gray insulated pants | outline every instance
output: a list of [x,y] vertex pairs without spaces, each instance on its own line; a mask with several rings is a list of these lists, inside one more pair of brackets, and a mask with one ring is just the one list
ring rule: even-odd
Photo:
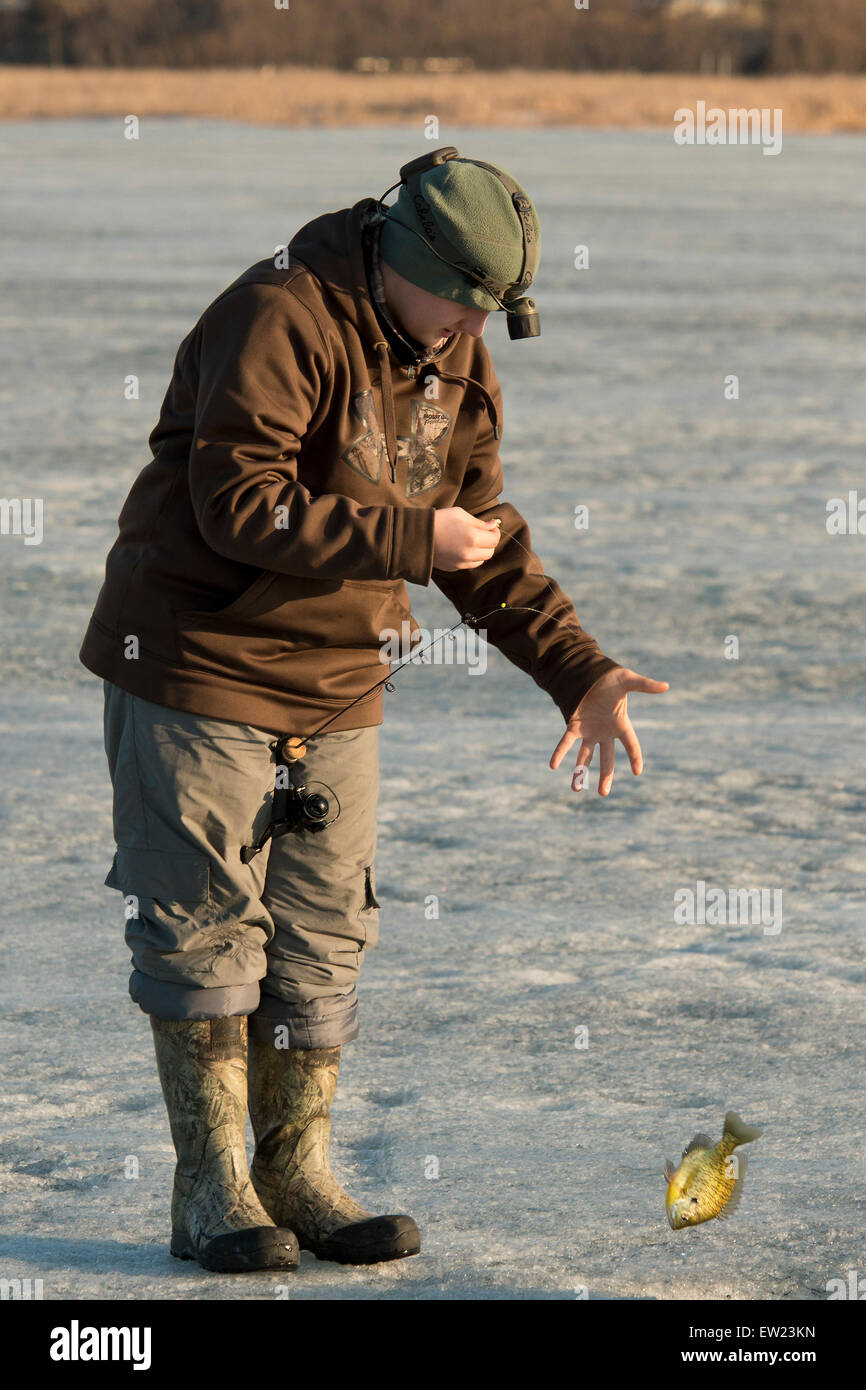
[[330,1048],[358,1036],[356,984],[365,948],[376,944],[379,918],[374,875],[378,786],[378,726],[322,734],[305,739],[307,755],[291,769],[298,784],[322,783],[338,797],[341,812],[334,825],[272,837],[248,864],[241,862],[241,847],[256,841],[271,819],[282,739],[256,727],[190,714],[151,703],[105,681],[105,749],[112,780],[116,854],[105,883],[125,895],[125,940],[132,953],[131,996],[146,1013],[173,1020],[249,1015],[252,1029],[272,1037],[275,1025],[286,1024],[289,1047]]

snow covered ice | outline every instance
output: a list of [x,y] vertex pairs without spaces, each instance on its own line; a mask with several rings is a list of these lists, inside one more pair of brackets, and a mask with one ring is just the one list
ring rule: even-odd
[[[525,182],[542,216],[541,339],[513,345],[493,318],[486,334],[505,393],[504,496],[528,516],[536,548],[607,655],[672,685],[668,695],[630,699],[646,772],[633,779],[620,746],[611,798],[569,791],[573,755],[555,775],[546,765],[563,727],[552,701],[493,649],[484,676],[446,664],[407,668],[386,697],[377,868],[383,935],[361,974],[361,1038],[347,1046],[334,1115],[336,1173],[366,1206],[414,1214],[425,1237],[421,1257],[355,1271],[303,1257],[290,1298],[569,1299],[826,1299],[828,1281],[863,1267],[864,900],[866,536],[827,534],[826,502],[864,484],[866,326],[862,286],[863,136],[789,137],[776,160],[747,148],[679,148],[667,132],[448,130],[461,152],[500,163]],[[173,1157],[147,1020],[128,998],[121,897],[102,886],[113,852],[110,788],[102,743],[102,685],[76,661],[122,501],[142,464],[178,344],[212,296],[314,215],[384,189],[419,142],[402,132],[256,129],[190,120],[144,121],[140,142],[124,141],[119,121],[45,121],[4,126],[3,326],[3,495],[45,499],[42,544],[2,535],[3,934],[0,1275],[43,1279],[45,1299],[271,1298],[280,1275],[214,1276],[168,1256],[169,1202]],[[663,1167],[699,1128],[715,1135],[729,1106],[762,1128],[736,1217],[674,1234],[665,1221]],[[675,922],[675,894],[697,885],[780,890],[783,924]],[[416,619],[429,630],[455,621],[456,613],[433,587],[410,589]],[[127,375],[140,376],[141,400],[123,399]],[[574,246],[589,246],[589,270],[574,269]],[[589,507],[589,529],[574,529],[575,506]],[[740,400],[724,399],[728,375],[739,376]],[[739,637],[739,659],[724,659],[728,635]]]

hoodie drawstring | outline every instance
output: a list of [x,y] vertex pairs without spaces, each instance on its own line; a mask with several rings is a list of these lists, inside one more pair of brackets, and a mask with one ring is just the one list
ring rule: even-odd
[[392,378],[389,359],[389,347],[387,342],[379,341],[374,344],[379,361],[383,406],[385,443],[391,470],[391,482],[396,482],[397,461],[399,448],[397,439],[396,418]]
[[[385,444],[391,471],[392,482],[396,482],[397,461],[399,452],[392,376],[390,367],[389,346],[386,341],[378,341],[374,344],[379,363],[383,406]],[[424,370],[432,370],[439,378],[474,386],[482,396],[493,428],[494,437],[497,441],[500,437],[498,414],[494,400],[488,390],[476,379],[444,371],[439,365],[432,361],[424,364]]]

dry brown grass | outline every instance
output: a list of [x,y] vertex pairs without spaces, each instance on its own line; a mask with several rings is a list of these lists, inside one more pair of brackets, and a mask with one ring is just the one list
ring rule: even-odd
[[295,67],[255,69],[77,69],[0,66],[0,119],[102,116],[204,116],[257,124],[307,126],[421,125],[425,116],[436,113],[443,125],[566,125],[652,127],[672,125],[674,110],[702,100],[719,107],[782,107],[786,132],[866,131],[866,76],[840,74],[756,78],[630,73],[580,74],[512,69],[498,73],[365,75]]

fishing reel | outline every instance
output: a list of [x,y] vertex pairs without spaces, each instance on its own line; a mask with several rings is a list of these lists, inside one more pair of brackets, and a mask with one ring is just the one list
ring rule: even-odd
[[[276,822],[276,826],[272,834],[298,832],[306,830],[313,832],[320,831],[335,821],[339,814],[339,807],[334,815],[331,814],[331,803],[323,791],[335,796],[331,789],[320,783],[313,783],[311,787],[292,783],[286,790],[288,794],[283,817]],[[321,787],[322,791],[312,790]]]
[[317,782],[307,784],[295,781],[292,776],[292,765],[302,759],[306,752],[306,747],[301,739],[289,738],[283,741],[281,752],[287,775],[286,784],[275,788],[272,819],[256,842],[241,848],[241,861],[248,864],[270,839],[289,833],[319,832],[335,822],[341,813],[341,807],[335,792],[325,784]]

